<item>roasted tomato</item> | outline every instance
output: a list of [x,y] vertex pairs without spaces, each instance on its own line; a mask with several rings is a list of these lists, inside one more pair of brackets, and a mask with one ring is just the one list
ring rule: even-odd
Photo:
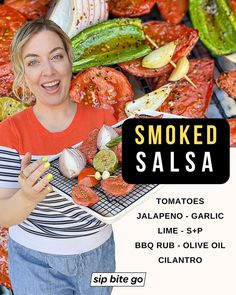
[[119,162],[122,162],[122,142],[119,142],[118,145],[117,145],[111,149],[115,152],[115,153]]
[[188,0],[157,0],[156,2],[161,14],[164,19],[165,20],[173,24],[177,24],[181,22],[185,15],[188,9]]
[[72,198],[75,203],[82,206],[91,206],[97,203],[100,199],[98,195],[90,188],[82,184],[80,184],[72,188]]
[[99,131],[99,129],[95,129],[91,131],[87,137],[83,142],[81,146],[78,147],[79,150],[84,153],[85,156],[88,163],[92,165],[94,156],[97,152],[97,138]]
[[[158,46],[162,46],[165,44],[175,40],[179,40],[178,41],[172,61],[177,62],[179,58],[183,56],[187,56],[191,51],[195,45],[198,39],[198,31],[192,28],[188,27],[184,25],[174,25],[167,22],[161,21],[151,21],[143,24],[145,34],[149,36]],[[169,73],[173,70],[173,66],[169,64],[158,69],[149,69],[142,66],[142,58],[140,58],[135,60],[126,62],[120,64],[120,67],[124,70],[136,76],[145,77],[157,77]]]
[[84,168],[80,173],[78,176],[78,184],[82,184],[88,187],[92,187],[98,184],[99,182],[94,176],[96,172],[96,170],[92,167],[88,167],[90,168]]
[[8,273],[8,255],[7,251],[8,239],[8,229],[0,226],[0,285],[2,285],[10,289],[11,287],[11,285]]
[[125,196],[133,190],[135,185],[133,184],[129,184],[124,181],[121,175],[117,175],[119,176],[113,176],[101,181],[101,185],[103,189],[105,192],[114,196]]
[[133,98],[133,92],[130,84],[128,80],[124,74],[112,68],[108,67],[93,67],[82,71],[78,73],[72,81],[71,86],[70,95],[73,100],[77,102],[81,102],[87,105],[89,104],[95,107],[101,107],[109,110],[114,113],[115,118],[120,120],[120,114],[124,111],[124,107],[125,103]]
[[51,0],[5,0],[5,4],[15,9],[24,15],[27,19],[32,20],[30,19],[40,18],[44,17],[46,14],[48,9],[48,5],[50,1]]
[[[160,111],[188,117],[197,118],[203,117],[209,104],[212,95],[212,91],[214,83],[214,60],[210,59],[191,59],[190,62],[190,68],[188,74],[188,76],[196,86],[196,88],[184,79],[178,81],[175,87],[171,92],[169,96],[158,110]],[[168,83],[168,79],[169,75],[164,76],[156,79],[157,80],[156,89]]]
[[232,147],[236,147],[236,118],[231,118],[233,119],[228,119],[228,121],[230,128],[230,146]]
[[1,54],[0,59],[0,65],[2,65],[10,62],[9,48],[13,37],[14,32],[25,22],[26,22],[26,18],[24,16],[14,9],[6,5],[1,5],[0,3],[0,50]]
[[110,0],[109,3],[109,10],[112,15],[119,17],[131,17],[140,16],[146,14],[148,14],[151,10],[155,3],[155,0]]
[[13,95],[12,91],[12,87],[14,79],[14,76],[12,71],[11,70],[10,64],[6,64],[4,65],[0,65],[0,96],[7,96],[11,97]]
[[229,4],[233,12],[236,13],[236,0],[227,0],[227,1]]
[[236,70],[231,70],[233,71],[227,71],[220,74],[216,81],[217,85],[224,91],[226,92],[228,96],[236,100]]

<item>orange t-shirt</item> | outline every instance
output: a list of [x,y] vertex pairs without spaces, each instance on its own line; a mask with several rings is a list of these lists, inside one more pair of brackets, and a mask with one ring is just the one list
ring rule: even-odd
[[31,107],[15,115],[0,123],[0,145],[14,149],[22,156],[27,152],[29,152],[33,155],[50,155],[59,153],[65,148],[70,147],[84,140],[91,131],[96,128],[100,128],[103,124],[112,125],[116,123],[116,121],[113,115],[103,109],[95,108],[87,106],[78,103],[77,111],[69,127],[61,132],[51,132],[44,128],[33,113],[33,108]]

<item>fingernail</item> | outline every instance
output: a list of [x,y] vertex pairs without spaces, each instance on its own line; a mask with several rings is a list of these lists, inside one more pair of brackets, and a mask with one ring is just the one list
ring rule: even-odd
[[47,162],[48,161],[48,157],[46,156],[42,158],[42,160],[43,162]]
[[46,177],[48,179],[46,180],[50,180],[49,181],[53,179],[53,175],[50,173],[48,173]]
[[46,169],[50,167],[50,163],[48,162],[47,161],[44,165],[44,169],[45,167]]
[[48,186],[47,189],[50,193],[52,190],[51,186]]

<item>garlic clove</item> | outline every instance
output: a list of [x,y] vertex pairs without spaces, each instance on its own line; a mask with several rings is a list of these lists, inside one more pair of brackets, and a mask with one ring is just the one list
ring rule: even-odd
[[178,61],[175,68],[172,72],[168,80],[173,82],[176,81],[177,81],[185,77],[187,74],[189,70],[189,63],[188,59],[184,56],[178,60]]
[[102,174],[102,179],[104,180],[109,178],[110,176],[110,172],[105,170]]
[[148,68],[160,68],[168,64],[171,60],[175,51],[175,50],[177,43],[176,41],[172,41],[172,42],[165,44],[165,45],[154,50],[149,54],[143,58],[142,62],[142,66]]
[[94,177],[96,178],[94,179],[101,180],[102,178],[102,176],[100,172],[98,171],[96,171]]

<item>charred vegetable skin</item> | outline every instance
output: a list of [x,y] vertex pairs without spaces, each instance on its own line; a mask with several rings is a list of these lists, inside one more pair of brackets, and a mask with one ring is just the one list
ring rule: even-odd
[[72,69],[74,73],[89,67],[103,65],[110,65],[142,57],[148,54],[152,50],[145,42],[145,38],[140,19],[127,19],[114,19],[103,22],[84,30],[73,38],[72,39],[72,43],[75,59]]
[[199,30],[199,37],[206,47],[210,50],[212,54],[218,56],[231,53],[236,51],[236,14],[234,13],[226,0],[190,0],[189,5],[191,19],[194,27]]

